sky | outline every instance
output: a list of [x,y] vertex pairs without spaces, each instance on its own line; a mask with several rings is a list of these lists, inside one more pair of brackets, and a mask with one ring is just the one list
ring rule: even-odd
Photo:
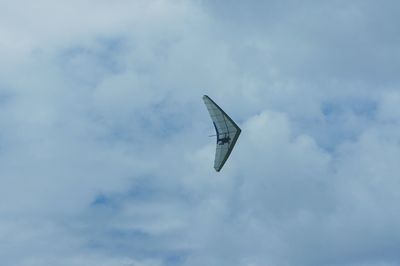
[[[0,0],[0,265],[21,266],[368,266],[400,266],[400,192],[400,79],[398,73],[400,66],[400,5],[399,1],[353,0],[314,1],[274,0],[259,1],[163,0],[59,0],[15,1]],[[213,170],[215,139],[207,137],[215,130],[202,100],[204,94],[210,95],[241,127],[242,133],[228,161],[220,173]]]

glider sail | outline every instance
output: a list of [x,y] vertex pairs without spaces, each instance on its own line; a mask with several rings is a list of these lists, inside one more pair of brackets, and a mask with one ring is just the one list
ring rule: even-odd
[[237,140],[241,132],[241,130],[233,120],[210,98],[206,95],[204,95],[203,100],[207,108],[213,122],[216,131],[217,141],[215,158],[214,163],[214,167],[217,172],[221,170],[226,161],[230,155]]

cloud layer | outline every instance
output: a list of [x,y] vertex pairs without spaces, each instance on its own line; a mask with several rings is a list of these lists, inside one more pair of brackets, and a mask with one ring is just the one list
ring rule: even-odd
[[[0,1],[0,257],[5,265],[203,266],[314,265],[399,265],[400,259],[397,250],[400,243],[399,187],[400,123],[399,68],[398,2],[393,1],[335,1],[328,3],[284,1],[249,1],[245,2],[156,0],[152,1],[64,1],[56,3],[44,0],[33,3]],[[232,155],[221,173],[213,171],[214,140],[207,138],[213,128],[201,98],[206,93],[223,107],[242,128],[242,134]]]

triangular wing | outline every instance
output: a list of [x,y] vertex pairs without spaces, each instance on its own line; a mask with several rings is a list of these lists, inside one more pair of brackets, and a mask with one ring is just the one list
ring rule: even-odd
[[[204,95],[203,98],[205,104],[208,110],[216,130],[217,138],[216,152],[215,157],[214,166],[215,170],[219,172],[222,168],[231,153],[236,142],[241,132],[241,130],[233,120],[212,100],[206,95]],[[228,140],[230,141],[223,141],[223,139]]]

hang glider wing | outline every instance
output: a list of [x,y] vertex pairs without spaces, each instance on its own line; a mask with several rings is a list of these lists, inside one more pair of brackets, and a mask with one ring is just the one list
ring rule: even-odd
[[237,140],[241,132],[241,130],[233,120],[212,100],[206,95],[204,95],[203,98],[205,104],[208,110],[214,125],[216,131],[217,141],[215,158],[214,165],[215,170],[218,172],[221,170],[226,161],[230,155]]

